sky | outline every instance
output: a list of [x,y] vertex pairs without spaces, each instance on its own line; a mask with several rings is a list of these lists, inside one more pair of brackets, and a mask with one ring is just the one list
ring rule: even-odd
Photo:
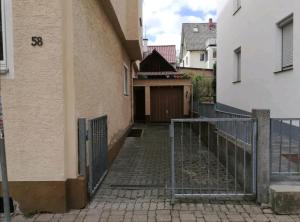
[[149,38],[149,45],[176,45],[177,51],[180,49],[181,31],[182,23],[193,23],[208,22],[209,18],[213,18],[215,22],[217,15],[217,8],[219,3],[225,0],[144,0],[143,10],[144,30],[144,37]]

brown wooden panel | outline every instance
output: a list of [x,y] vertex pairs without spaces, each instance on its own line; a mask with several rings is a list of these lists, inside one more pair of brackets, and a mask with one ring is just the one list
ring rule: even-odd
[[183,116],[183,87],[151,87],[151,121],[154,122],[168,122],[172,119],[177,118],[182,118]]

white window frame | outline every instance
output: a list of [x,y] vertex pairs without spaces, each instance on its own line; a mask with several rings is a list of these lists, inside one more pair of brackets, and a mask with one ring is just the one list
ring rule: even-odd
[[12,0],[0,0],[2,8],[1,6],[2,13],[1,11],[2,19],[2,29],[3,49],[3,55],[4,59],[0,62],[0,73],[3,77],[4,78],[9,79],[13,79],[14,77],[13,55],[13,31],[12,24],[13,26],[12,17],[13,19],[12,12]]
[[[279,22],[278,21],[277,26],[280,30],[281,34],[280,40],[281,38],[281,44],[280,61],[280,71],[285,71],[293,69],[293,61],[292,64],[287,66],[284,65],[284,28],[288,26],[289,25],[293,25],[293,14],[291,14],[285,18]],[[293,52],[291,53],[294,53],[294,51],[292,47]],[[294,59],[294,56],[291,58]],[[293,45],[294,45],[293,41],[292,44]],[[292,35],[294,33],[293,31]],[[291,40],[294,41],[294,39]]]
[[241,82],[242,70],[242,51],[241,47],[238,47],[238,48],[234,50],[234,78],[233,83],[239,83]]
[[128,66],[124,64],[123,67],[123,94],[126,96],[130,95],[129,94],[129,74],[128,76],[129,72],[128,74],[129,71]]

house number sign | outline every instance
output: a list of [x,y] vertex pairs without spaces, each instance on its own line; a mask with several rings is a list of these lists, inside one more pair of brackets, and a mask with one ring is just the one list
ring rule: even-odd
[[32,41],[31,45],[34,47],[37,46],[42,47],[43,45],[43,38],[38,36],[34,36],[33,38],[32,36]]

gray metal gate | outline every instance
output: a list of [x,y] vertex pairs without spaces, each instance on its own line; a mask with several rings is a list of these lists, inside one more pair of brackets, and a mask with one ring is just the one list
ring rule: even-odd
[[[79,119],[79,171],[81,175],[86,177],[88,174],[88,186],[89,192],[91,196],[94,194],[106,175],[108,170],[108,157],[107,124],[107,116],[103,116],[98,118],[86,121],[86,119]],[[86,172],[86,168],[88,168],[88,173]],[[85,148],[87,143],[87,149]],[[86,132],[86,127],[88,130]],[[87,128],[86,126],[87,122]]]
[[171,181],[172,197],[173,202],[176,198],[199,197],[236,197],[255,196],[256,192],[256,121],[250,118],[200,118],[198,119],[180,119],[172,120],[170,127],[171,147],[171,173],[172,177]]

